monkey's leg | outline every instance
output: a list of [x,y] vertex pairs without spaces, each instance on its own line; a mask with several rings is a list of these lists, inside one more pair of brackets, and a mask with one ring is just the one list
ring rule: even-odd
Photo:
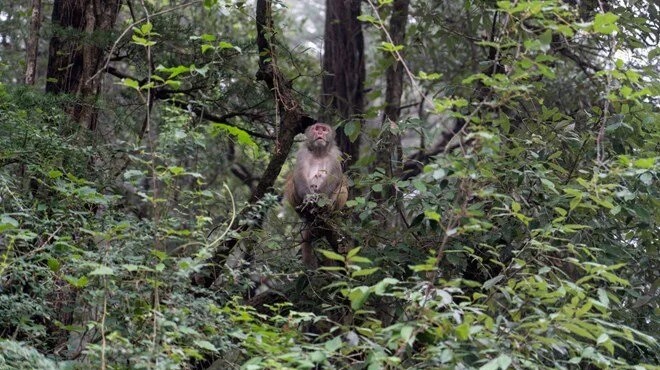
[[316,269],[318,266],[318,262],[316,257],[311,243],[313,238],[312,231],[306,228],[302,230],[302,242],[301,246],[302,258],[303,263],[307,268],[312,269]]

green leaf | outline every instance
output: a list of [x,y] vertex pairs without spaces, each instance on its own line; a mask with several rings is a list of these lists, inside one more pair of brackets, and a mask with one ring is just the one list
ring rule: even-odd
[[374,293],[378,295],[383,295],[385,292],[387,287],[391,285],[395,285],[399,283],[400,282],[396,279],[392,278],[385,278],[375,285],[373,288]]
[[435,221],[440,222],[441,218],[440,214],[432,210],[425,210],[424,213],[425,217],[428,219]]
[[344,344],[341,336],[337,336],[332,339],[324,343],[324,349],[329,352],[335,352],[344,346]]
[[593,340],[594,338],[592,334],[590,332],[583,328],[577,325],[570,323],[562,323],[561,326],[562,327],[566,330],[572,333],[580,336],[585,338]]
[[89,273],[88,275],[93,276],[101,276],[114,275],[114,270],[111,268],[107,266],[100,266]]
[[76,278],[72,276],[67,275],[63,277],[68,283],[76,288],[80,289],[85,287],[87,286],[89,281],[87,277],[85,276],[81,276],[80,278]]
[[636,160],[635,159],[634,165],[635,167],[645,169],[650,169],[654,167],[655,159],[656,158],[641,158]]
[[361,130],[361,125],[359,121],[355,120],[351,120],[344,125],[343,129],[345,134],[347,135],[351,142],[355,141],[359,135]]
[[569,208],[571,211],[575,209],[581,203],[582,199],[582,195],[580,195],[575,197],[570,201]]
[[406,325],[401,328],[400,333],[401,339],[403,339],[407,344],[412,345],[414,340],[413,335],[414,331],[414,327],[409,325]]
[[491,288],[497,284],[499,282],[505,278],[505,276],[500,274],[500,275],[497,276],[484,282],[482,289],[487,290]]
[[165,67],[161,65],[160,65],[156,67],[156,71],[165,73],[169,73],[168,79],[172,79],[177,76],[181,74],[190,72],[191,68],[191,66],[185,66],[181,65],[173,67]]
[[138,45],[148,47],[148,46],[152,46],[156,44],[156,42],[145,39],[147,38],[140,37],[136,35],[133,35],[132,38],[133,42]]
[[501,370],[507,369],[511,365],[512,361],[511,357],[505,354],[501,354],[501,355],[485,364],[478,369],[481,370],[492,370],[503,369]]
[[181,85],[181,81],[175,80],[166,80],[165,83],[166,84],[176,90],[177,89],[179,89]]
[[140,28],[141,34],[144,35],[149,34],[153,28],[153,27],[152,23],[148,22],[145,22]]
[[427,187],[425,183],[421,180],[416,179],[416,180],[413,181],[413,185],[416,189],[417,190],[421,192],[425,192],[427,191]]
[[352,289],[349,294],[348,297],[351,303],[351,308],[355,310],[359,309],[363,306],[370,294],[369,288],[365,286],[360,286]]
[[205,42],[213,42],[216,40],[216,36],[212,34],[202,34],[200,37],[201,40]]
[[542,184],[555,193],[558,193],[555,187],[554,183],[549,180],[542,178],[541,180]]
[[324,256],[324,257],[328,259],[333,260],[344,262],[345,260],[344,256],[332,251],[321,249],[319,249],[319,253],[320,251]]
[[362,247],[358,247],[351,249],[347,254],[347,259],[349,259],[358,254]]
[[373,268],[363,269],[356,271],[351,274],[351,277],[355,278],[356,277],[362,276],[366,276],[370,275],[374,273],[380,269],[379,267],[375,267]]
[[203,5],[205,9],[210,9],[217,4],[218,0],[203,0]]
[[129,78],[126,78],[121,80],[121,85],[129,87],[134,89],[139,90],[139,83],[136,81]]
[[215,49],[215,47],[209,44],[202,44],[201,47],[201,51],[203,55],[206,51],[207,51],[211,49]]
[[60,263],[57,259],[53,258],[49,258],[47,261],[47,264],[50,270],[54,272],[58,272],[60,269],[61,265]]
[[52,179],[56,179],[62,177],[63,173],[60,171],[56,170],[52,170],[47,173],[47,176]]
[[354,256],[350,258],[350,262],[355,263],[363,263],[368,264],[372,262],[371,260],[365,257],[359,256]]
[[359,19],[357,20],[364,22],[368,22],[372,23],[377,24],[379,23],[377,19],[374,17],[370,15],[366,14],[362,14],[356,18]]
[[233,49],[234,47],[234,45],[230,43],[225,41],[221,41],[220,43],[219,41],[218,47],[221,49]]
[[593,26],[594,31],[599,33],[606,34],[610,34],[619,31],[617,24],[616,26],[616,22],[620,16],[607,12],[607,13],[597,14],[595,16]]
[[434,264],[428,263],[427,264],[411,265],[407,266],[414,272],[418,272],[433,271],[437,269],[437,268]]
[[218,350],[213,344],[205,340],[195,340],[194,343],[196,346],[202,349],[212,352],[217,352]]
[[464,341],[469,339],[469,324],[465,323],[463,323],[455,327],[455,335],[456,335],[458,339]]
[[170,166],[169,168],[168,166],[168,171],[174,175],[175,176],[183,174],[185,171],[185,169],[181,167],[177,166]]
[[138,271],[139,267],[138,265],[130,264],[125,264],[121,266],[128,271],[133,272]]
[[236,138],[236,139],[239,144],[247,146],[256,150],[258,147],[257,145],[248,133],[240,128],[234,126],[230,126],[222,123],[213,123],[209,128],[211,136],[214,137],[218,136],[220,132],[225,132],[232,136]]
[[0,217],[0,225],[2,225],[2,227],[0,231],[4,229],[5,230],[12,228],[16,228],[19,226],[19,222],[14,218],[8,215],[4,214]]
[[431,73],[429,74],[423,71],[419,71],[421,72],[418,72],[417,78],[421,80],[439,80],[442,76],[442,74],[440,73]]
[[387,52],[394,52],[398,51],[403,50],[404,46],[402,45],[395,45],[391,43],[387,42],[381,42],[381,44],[379,48],[380,49]]

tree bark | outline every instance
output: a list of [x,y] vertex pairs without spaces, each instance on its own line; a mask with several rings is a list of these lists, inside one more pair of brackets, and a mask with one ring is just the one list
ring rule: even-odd
[[26,61],[25,84],[30,85],[34,85],[36,78],[36,68],[38,51],[39,35],[41,24],[42,5],[41,0],[32,0],[32,4],[29,33],[26,46]]
[[[386,75],[386,96],[384,112],[382,120],[382,133],[376,154],[376,165],[384,168],[388,177],[392,177],[395,173],[399,174],[401,170],[402,150],[399,134],[395,134],[400,114],[401,98],[403,90],[403,81],[404,69],[401,60],[394,60],[392,64],[387,68]],[[392,13],[390,18],[389,33],[393,43],[396,45],[403,45],[405,41],[405,34],[410,0],[395,0],[393,3]]]
[[46,92],[55,93],[64,93],[74,95],[79,99],[70,110],[71,117],[77,122],[91,130],[96,130],[98,111],[95,103],[101,88],[101,77],[90,79],[103,64],[104,48],[95,40],[100,33],[109,32],[113,29],[119,8],[120,0],[56,0],[53,7],[52,20],[55,30],[49,45],[49,56],[47,74]]
[[[320,120],[332,123],[334,116],[346,121],[355,119],[361,128],[364,103],[364,84],[365,74],[364,51],[364,42],[361,24],[357,18],[360,14],[360,0],[326,0],[325,40],[324,45],[323,68],[325,74],[323,78],[322,85]],[[348,157],[343,167],[347,168],[359,158],[360,134],[352,143],[342,129],[337,131],[337,140],[340,148]]]

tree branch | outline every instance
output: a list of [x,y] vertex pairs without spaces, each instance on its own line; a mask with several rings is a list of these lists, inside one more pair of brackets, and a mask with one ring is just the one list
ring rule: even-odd
[[[259,69],[256,75],[257,79],[265,82],[275,100],[278,116],[281,114],[274,148],[270,161],[250,197],[250,205],[255,205],[266,193],[270,192],[293,145],[295,136],[316,121],[303,112],[300,104],[295,98],[290,82],[286,80],[275,64],[276,59],[271,40],[273,31],[271,0],[258,0],[256,7],[257,44],[259,53]],[[213,252],[213,256],[209,260],[208,266],[198,278],[196,282],[209,288],[219,275],[216,269],[224,265],[226,258],[239,241],[235,237],[225,241],[224,245]],[[249,223],[236,222],[232,228],[235,234],[245,231],[251,228],[261,228],[263,220],[263,216]],[[247,206],[244,210],[253,211],[253,207]],[[238,218],[246,218],[245,211]]]

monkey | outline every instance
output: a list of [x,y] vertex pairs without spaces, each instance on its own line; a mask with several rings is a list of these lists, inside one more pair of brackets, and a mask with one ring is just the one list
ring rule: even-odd
[[336,249],[336,241],[324,218],[332,212],[341,209],[345,204],[348,198],[347,179],[343,173],[341,163],[341,153],[335,142],[335,133],[331,126],[324,123],[316,123],[305,129],[305,140],[296,154],[296,160],[293,172],[287,180],[285,187],[285,198],[294,208],[305,224],[302,231],[302,241],[301,248],[303,264],[309,268],[317,268],[317,261],[311,244],[314,240],[326,237],[332,246]]

